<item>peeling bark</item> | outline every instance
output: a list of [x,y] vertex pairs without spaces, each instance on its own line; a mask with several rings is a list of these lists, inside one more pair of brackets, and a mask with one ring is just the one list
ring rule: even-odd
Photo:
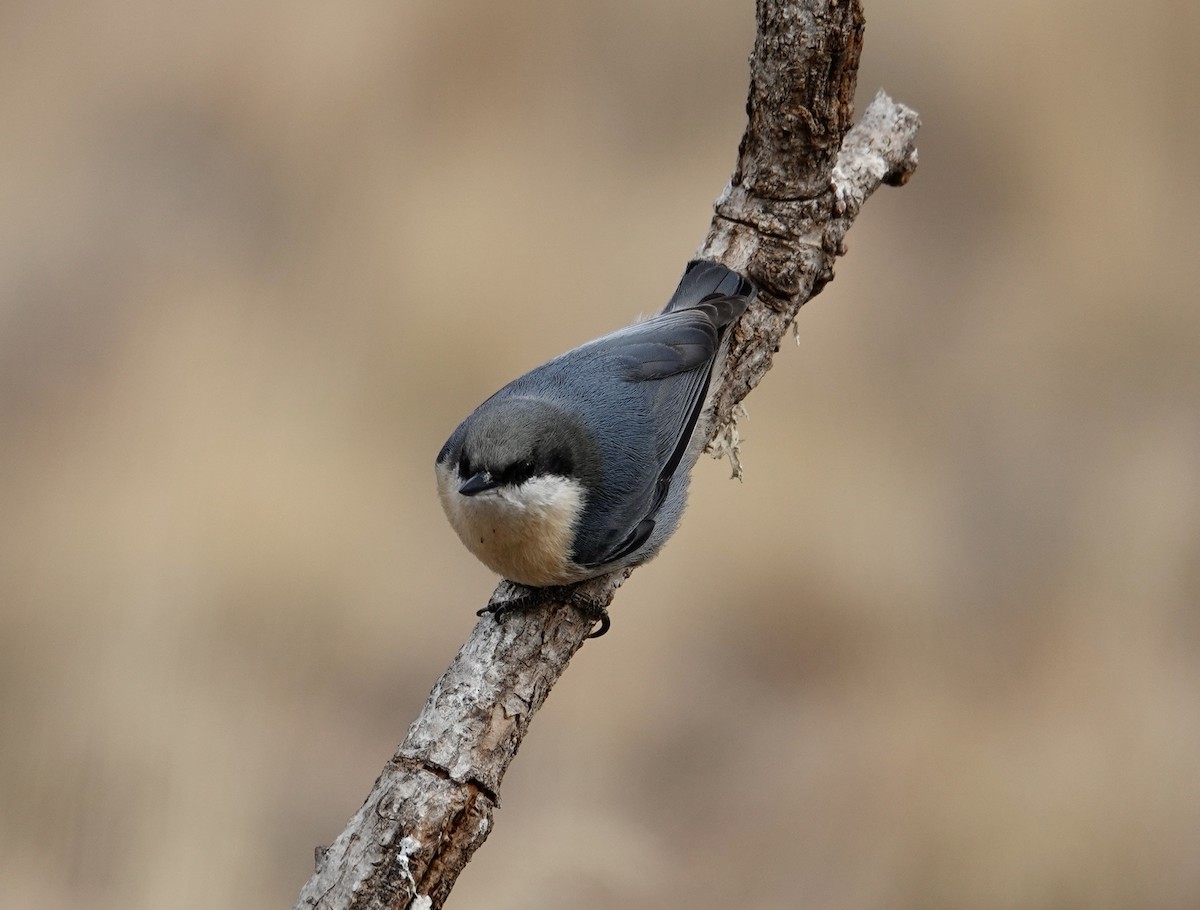
[[[917,114],[879,93],[853,129],[852,108],[864,21],[858,0],[759,0],[745,131],[733,177],[717,201],[712,226],[696,255],[722,262],[750,277],[761,290],[758,301],[737,324],[732,344],[699,430],[736,461],[736,406],[763,377],[800,307],[832,279],[834,259],[844,251],[843,238],[868,196],[882,184],[903,185],[916,167]],[[485,614],[438,683],[366,800],[334,843],[319,854],[317,869],[301,893],[295,908],[374,910],[441,908],[463,867],[487,837],[503,777],[538,709],[592,628],[596,608],[608,606],[627,571],[584,583],[566,600],[512,615],[503,625]],[[493,604],[513,596],[512,587],[502,582],[492,597]]]

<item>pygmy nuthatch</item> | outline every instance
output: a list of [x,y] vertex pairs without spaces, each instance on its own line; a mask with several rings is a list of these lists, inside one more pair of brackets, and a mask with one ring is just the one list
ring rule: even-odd
[[472,412],[452,434],[437,456],[436,473],[440,500],[451,525],[467,548],[485,565],[508,580],[530,587],[567,585],[651,559],[675,530],[684,508],[690,472],[706,441],[694,433],[716,365],[722,360],[728,327],[744,312],[755,292],[750,282],[718,263],[700,260],[691,262],[662,313],[573,349],[509,383]]

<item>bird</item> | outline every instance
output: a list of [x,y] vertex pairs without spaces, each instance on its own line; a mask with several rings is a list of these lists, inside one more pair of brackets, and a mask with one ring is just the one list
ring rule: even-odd
[[477,407],[451,434],[435,460],[438,497],[452,528],[470,552],[502,578],[530,589],[560,588],[643,563],[655,556],[678,526],[684,509],[691,470],[707,440],[695,432],[716,368],[722,362],[731,327],[747,308],[757,291],[749,280],[721,264],[704,259],[689,262],[673,295],[660,313],[570,350],[510,382]]

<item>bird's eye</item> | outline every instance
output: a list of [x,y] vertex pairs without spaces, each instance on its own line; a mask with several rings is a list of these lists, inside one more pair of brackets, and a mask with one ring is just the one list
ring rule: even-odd
[[463,455],[459,463],[459,474],[461,478],[466,479],[474,475],[473,474],[471,463],[468,457]]
[[504,482],[513,485],[521,484],[533,476],[535,470],[535,466],[532,460],[526,459],[511,463],[505,470],[502,475]]

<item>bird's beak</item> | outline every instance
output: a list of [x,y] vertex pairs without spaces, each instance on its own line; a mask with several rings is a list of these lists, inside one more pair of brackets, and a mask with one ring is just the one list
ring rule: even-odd
[[498,484],[487,471],[480,471],[462,483],[459,489],[460,494],[467,496],[473,496],[479,493],[495,488]]

